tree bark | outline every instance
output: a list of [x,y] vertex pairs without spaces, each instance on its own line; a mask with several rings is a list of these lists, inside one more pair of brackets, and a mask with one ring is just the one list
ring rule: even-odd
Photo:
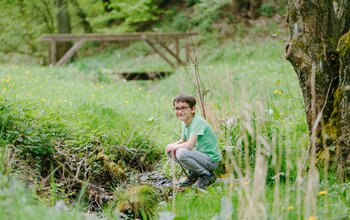
[[[56,12],[56,18],[57,32],[60,33],[71,33],[71,25],[70,18],[68,10],[68,5],[67,0],[55,0]],[[71,46],[71,42],[58,42],[57,45],[57,52],[56,57],[59,59],[68,51]]]
[[[344,181],[349,178],[350,174],[350,35],[349,24],[348,26],[348,32],[342,36],[339,42],[337,50],[339,51],[341,64],[340,69],[340,83],[338,88],[337,93],[338,102],[333,112],[332,120],[336,122],[335,126],[338,130],[337,129],[336,150],[336,162],[339,163],[337,168],[339,180]],[[350,11],[347,12],[350,14]]]
[[[348,93],[344,90],[349,82],[346,83],[350,60],[348,56],[349,51],[337,47],[339,40],[349,29],[350,0],[338,0],[338,5],[334,4],[332,0],[320,0],[316,2],[308,0],[289,0],[288,5],[288,19],[291,38],[285,49],[286,58],[291,62],[298,77],[304,100],[307,121],[311,135],[312,127],[317,125],[316,134],[316,146],[319,157],[322,157],[324,149],[328,152],[335,147],[337,153],[333,155],[330,162],[333,167],[338,170],[339,176],[348,176],[350,172],[344,170],[345,164],[349,164],[350,149],[350,145],[349,141],[342,141],[344,136],[343,131],[350,124],[349,111],[349,102]],[[319,114],[322,114],[321,122],[317,123],[316,119]]]

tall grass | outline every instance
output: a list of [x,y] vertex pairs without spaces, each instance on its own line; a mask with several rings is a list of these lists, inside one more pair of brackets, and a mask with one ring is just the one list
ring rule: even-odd
[[[247,104],[247,108],[243,109],[238,121],[230,127],[225,128],[233,132],[222,139],[229,145],[224,147],[224,164],[228,172],[221,183],[217,183],[210,187],[207,193],[188,191],[177,195],[175,214],[181,219],[346,219],[349,215],[349,183],[339,185],[331,179],[320,178],[318,170],[315,165],[316,155],[311,154],[304,168],[302,164],[307,153],[308,140],[288,136],[295,131],[284,124],[276,129],[268,120],[269,113],[265,111],[262,101],[254,106]],[[227,216],[222,213],[232,213]],[[231,205],[228,201],[232,201]]]
[[322,179],[316,166],[316,155],[313,147],[314,139],[309,140],[307,127],[304,114],[303,103],[294,73],[282,59],[281,53],[271,48],[277,48],[269,44],[259,48],[258,52],[251,51],[248,45],[241,54],[243,58],[248,50],[252,59],[236,59],[240,62],[232,62],[220,68],[211,64],[201,70],[203,80],[210,102],[206,107],[211,116],[210,120],[219,135],[225,154],[224,164],[227,174],[223,178],[224,182],[210,187],[207,193],[203,194],[190,191],[177,195],[175,214],[181,219],[332,219],[336,218],[345,219],[349,214],[349,190],[345,184],[338,185],[332,178],[332,174],[324,170]]

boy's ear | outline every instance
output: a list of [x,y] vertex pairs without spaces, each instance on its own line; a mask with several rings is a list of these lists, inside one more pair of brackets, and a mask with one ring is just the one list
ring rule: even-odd
[[196,107],[194,105],[191,109],[191,112],[194,113],[196,109]]

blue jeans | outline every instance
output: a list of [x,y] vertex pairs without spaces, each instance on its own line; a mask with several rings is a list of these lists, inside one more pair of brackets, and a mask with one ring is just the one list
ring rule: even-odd
[[[213,170],[218,166],[218,163],[216,163],[212,162],[210,158],[207,154],[194,150],[189,150],[185,148],[181,148],[176,150],[176,156],[174,159],[174,161],[180,164],[184,167],[194,172],[199,175],[210,175]],[[167,154],[169,158],[173,159],[171,153],[172,152],[167,153]]]

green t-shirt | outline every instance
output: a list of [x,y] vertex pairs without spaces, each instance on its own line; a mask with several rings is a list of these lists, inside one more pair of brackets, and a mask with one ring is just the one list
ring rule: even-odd
[[218,147],[218,142],[217,138],[208,122],[203,119],[203,118],[196,116],[194,116],[190,125],[186,127],[185,123],[182,123],[182,140],[186,141],[189,139],[190,135],[194,134],[197,135],[197,141],[195,147],[196,150],[205,153],[210,157],[212,162],[219,162],[221,159],[221,153]]

